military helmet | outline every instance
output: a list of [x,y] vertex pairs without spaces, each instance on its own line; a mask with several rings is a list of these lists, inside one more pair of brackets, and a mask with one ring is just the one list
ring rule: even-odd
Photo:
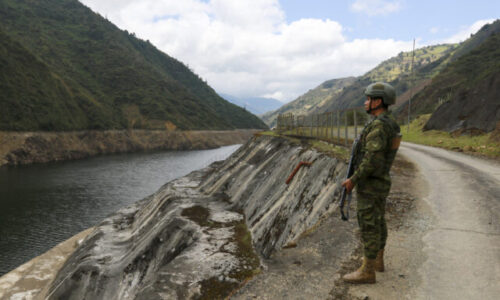
[[366,87],[364,94],[369,97],[378,98],[382,98],[384,104],[386,105],[390,105],[395,104],[396,96],[395,89],[390,85],[386,83],[382,82],[377,82],[371,84]]

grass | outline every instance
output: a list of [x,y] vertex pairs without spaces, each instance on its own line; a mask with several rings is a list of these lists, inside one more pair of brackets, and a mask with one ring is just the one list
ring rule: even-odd
[[299,133],[295,130],[292,132],[286,132],[286,131],[281,134],[275,131],[263,131],[256,134],[257,136],[266,135],[264,136],[278,137],[285,138],[296,144],[304,145],[305,144],[309,147],[313,148],[320,152],[336,158],[348,161],[350,153],[350,149],[348,149],[344,146],[344,139],[341,139],[341,145],[336,144],[332,142],[325,138],[301,138],[297,136],[303,134],[299,128]]
[[466,135],[455,137],[450,134],[451,133],[436,130],[422,131],[422,128],[430,117],[430,113],[425,115],[421,115],[410,124],[410,129],[408,132],[406,126],[402,127],[403,141],[426,145],[443,148],[446,149],[490,158],[499,159],[500,157],[500,144],[491,141],[490,137],[492,133],[475,136],[466,136]]

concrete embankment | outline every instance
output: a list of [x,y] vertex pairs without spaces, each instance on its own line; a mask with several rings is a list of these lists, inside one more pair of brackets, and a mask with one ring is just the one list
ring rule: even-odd
[[[265,136],[255,136],[228,159],[168,183],[151,196],[113,214],[96,227],[79,245],[59,270],[54,270],[55,279],[38,292],[32,292],[33,297],[52,299],[220,299],[228,296],[257,274],[266,272],[266,261],[276,253],[296,243],[303,234],[318,224],[336,209],[340,183],[346,167],[344,162],[318,151],[307,144],[295,143],[287,139]],[[300,162],[311,162],[311,166],[302,166],[287,185],[286,180]],[[351,233],[349,238],[343,253],[350,253],[353,247]],[[343,242],[338,238],[335,245],[340,249]],[[346,227],[338,234],[345,235]]]
[[176,131],[146,130],[109,130],[107,131],[48,132],[0,132],[0,166],[26,164],[78,159],[104,154],[164,150],[185,150],[198,149],[196,150],[215,148],[228,145],[243,143],[249,139],[257,130],[207,131]]
[[[153,195],[119,211],[106,219],[89,234],[58,272],[49,288],[37,296],[53,299],[124,299],[223,298],[262,269],[259,259],[264,259],[291,242],[297,240],[300,235],[337,207],[333,201],[339,192],[338,183],[345,167],[343,162],[317,151],[306,145],[295,144],[285,139],[261,136],[254,138],[236,152],[227,160],[168,183]],[[289,184],[284,183],[300,161],[312,162],[311,166],[301,167]]]

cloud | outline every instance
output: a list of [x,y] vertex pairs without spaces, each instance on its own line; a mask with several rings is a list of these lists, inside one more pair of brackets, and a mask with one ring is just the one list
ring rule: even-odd
[[463,41],[469,38],[471,34],[474,34],[486,24],[491,23],[495,21],[495,19],[488,19],[484,20],[479,20],[469,26],[463,26],[461,30],[455,34],[450,37],[443,40],[442,43],[458,43]]
[[373,0],[356,0],[351,6],[351,10],[355,12],[363,13],[369,16],[383,15],[387,15],[398,11],[401,9],[401,5],[400,1],[395,1]]
[[361,75],[386,59],[412,47],[411,41],[404,41],[368,39],[347,40],[344,34],[345,28],[337,22],[329,19],[302,19],[286,23],[285,15],[277,0],[213,0],[209,1],[193,0],[110,0],[106,1],[94,0],[82,0],[86,5],[99,12],[121,28],[135,33],[138,37],[149,40],[161,50],[185,63],[217,91],[241,97],[254,96],[271,96],[283,101],[290,101],[328,79]]

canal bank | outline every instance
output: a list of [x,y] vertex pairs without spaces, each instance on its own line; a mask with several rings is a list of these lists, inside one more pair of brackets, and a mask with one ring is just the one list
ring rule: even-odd
[[[168,183],[151,196],[113,214],[98,225],[76,249],[58,272],[48,291],[49,298],[56,299],[70,295],[75,298],[109,299],[120,298],[129,299],[145,297],[176,298],[201,297],[205,295],[225,297],[256,274],[265,270],[266,262],[275,252],[296,242],[302,234],[337,209],[336,199],[340,190],[339,183],[346,165],[343,161],[316,150],[309,144],[276,137],[259,136],[253,138],[227,159]],[[313,163],[300,169],[287,185],[287,180],[298,164],[303,161]]]
[[258,131],[251,129],[245,130],[214,131],[177,131],[155,130],[116,130],[94,131],[56,132],[0,132],[0,166],[7,165],[22,165],[34,163],[41,163],[79,159],[106,154],[139,152],[161,150],[195,150],[210,149],[233,144],[242,144]]

